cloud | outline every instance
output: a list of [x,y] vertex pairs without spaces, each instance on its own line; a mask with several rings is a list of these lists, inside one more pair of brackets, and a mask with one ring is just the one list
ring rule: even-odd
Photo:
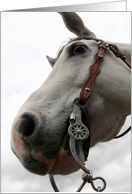
[[[2,13],[2,22],[1,26],[2,40],[1,46],[2,50],[2,68],[1,66],[2,74],[2,100],[1,137],[2,172],[1,178],[2,180],[2,192],[53,192],[48,176],[40,176],[32,174],[25,170],[11,150],[10,145],[10,132],[12,123],[18,111],[21,106],[31,93],[39,87],[49,75],[51,68],[45,56],[55,57],[60,46],[70,37],[74,37],[74,34],[70,33],[65,27],[59,14],[55,13]],[[93,171],[94,176],[101,176],[105,178],[108,184],[106,192],[130,192],[131,179],[130,174],[130,151],[131,147],[130,142],[131,142],[130,133],[121,139],[98,144],[90,150],[88,161],[86,163],[87,168]],[[124,12],[102,12],[104,13],[96,12],[85,12],[79,14],[82,18],[86,26],[101,38],[114,42],[130,42],[131,34],[131,14]],[[68,176],[56,176],[55,178],[61,191],[65,192],[69,191],[74,192],[79,187],[82,182],[81,177],[83,173],[81,170]],[[88,183],[83,190],[85,192],[93,192],[93,190]],[[124,130],[128,127],[131,120],[130,116],[122,130]]]

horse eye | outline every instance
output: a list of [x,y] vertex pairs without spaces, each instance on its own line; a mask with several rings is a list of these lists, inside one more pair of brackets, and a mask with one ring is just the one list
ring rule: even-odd
[[78,54],[82,54],[86,52],[87,48],[86,46],[82,45],[77,45],[73,47],[72,50],[72,55]]

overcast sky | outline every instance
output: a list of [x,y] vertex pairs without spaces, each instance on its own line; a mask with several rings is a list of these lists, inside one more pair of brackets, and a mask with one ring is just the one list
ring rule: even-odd
[[[10,148],[10,132],[12,123],[20,107],[32,92],[38,88],[45,80],[52,70],[45,56],[55,57],[60,47],[68,38],[75,37],[75,35],[69,32],[63,23],[61,16],[56,13],[13,13],[1,13],[2,17],[1,31],[2,39],[1,49],[2,47],[2,61],[1,68],[2,76],[1,83],[2,99],[1,110],[2,114],[1,135],[2,136],[1,140],[2,144],[1,148],[2,160],[2,173],[1,178],[2,183],[1,188],[3,192],[53,192],[48,176],[40,176],[32,174],[25,170],[16,157],[12,152]],[[101,176],[105,178],[107,182],[106,192],[130,192],[131,190],[131,140],[131,132],[124,137],[118,140],[113,140],[106,143],[100,143],[91,149],[86,166],[93,171],[94,176]],[[86,26],[97,35],[98,38],[114,42],[131,43],[131,13],[121,12],[84,12],[80,12],[79,14],[82,18]],[[65,191],[74,192],[79,187],[82,181],[80,176],[83,174],[82,169],[76,173],[66,176],[55,176],[58,186],[62,192],[67,192]],[[90,185],[87,184],[82,191],[86,192],[94,192]],[[125,125],[124,130],[130,125],[131,120],[129,116]]]

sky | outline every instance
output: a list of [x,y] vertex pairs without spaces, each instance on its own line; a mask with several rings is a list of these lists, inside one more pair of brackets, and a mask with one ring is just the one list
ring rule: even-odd
[[[46,79],[52,70],[45,56],[56,57],[59,48],[70,38],[75,37],[75,35],[68,31],[65,26],[60,15],[55,12],[50,13],[48,12],[33,13],[25,12],[2,12],[1,17],[1,80],[1,143],[1,192],[53,192],[48,175],[42,176],[32,174],[25,170],[11,150],[10,145],[10,134],[13,121],[19,109],[31,93],[37,89]],[[85,166],[93,171],[94,176],[101,176],[106,179],[107,185],[106,192],[131,192],[131,132],[120,139],[111,141],[106,143],[100,143],[91,149],[88,160]],[[98,38],[114,42],[131,43],[131,13],[127,12],[79,12],[79,14],[88,28],[96,34]],[[82,170],[67,176],[55,176],[59,189],[63,192],[75,192],[82,182],[81,177],[83,173]],[[90,185],[88,183],[83,190],[85,192],[94,192]],[[123,129],[124,131],[130,124],[131,120],[130,116],[127,120]]]

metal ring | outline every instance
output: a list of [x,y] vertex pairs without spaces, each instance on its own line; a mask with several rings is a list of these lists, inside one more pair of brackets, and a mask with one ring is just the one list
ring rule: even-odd
[[[106,187],[106,181],[101,177],[94,177],[96,178],[92,178],[92,180],[91,184],[93,189],[98,192],[102,192]],[[97,180],[98,179],[102,180],[103,184],[103,187],[102,188],[99,186],[96,188],[93,182],[95,180]]]

